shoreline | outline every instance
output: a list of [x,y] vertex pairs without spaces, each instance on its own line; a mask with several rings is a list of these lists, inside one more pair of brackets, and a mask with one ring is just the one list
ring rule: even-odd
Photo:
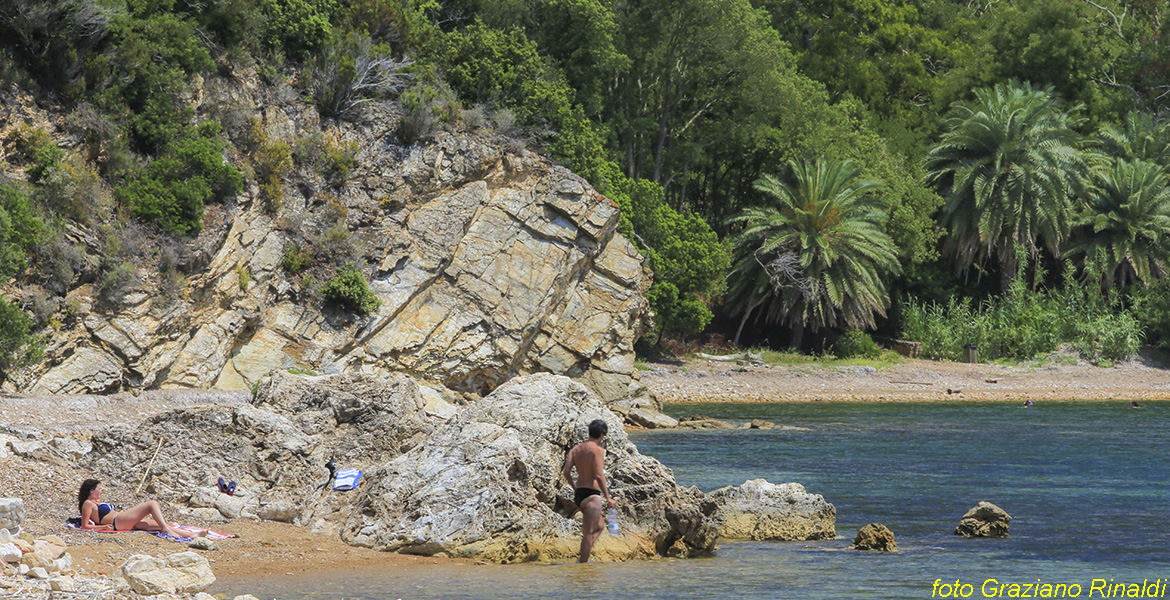
[[652,363],[642,373],[642,381],[663,404],[700,403],[910,402],[959,402],[1090,401],[1170,401],[1170,370],[1148,358],[1134,359],[1112,367],[1098,367],[1061,354],[1055,363],[1012,365],[946,362],[911,359],[879,368],[868,366],[837,366],[829,364],[771,365],[746,365],[698,359],[669,363]]
[[[882,368],[809,364],[790,366],[744,365],[702,360],[650,364],[642,373],[642,380],[664,404],[707,402],[778,403],[839,402],[1014,402],[1051,400],[1138,402],[1170,400],[1170,370],[1149,359],[1136,359],[1107,369],[1064,359],[1057,364],[1002,365],[950,363],[909,359]],[[254,578],[276,578],[342,570],[377,571],[496,565],[470,559],[414,556],[348,546],[337,537],[284,523],[238,520],[227,522],[199,522],[164,502],[164,513],[169,519],[241,536],[217,542],[218,550],[204,552],[217,576],[240,589],[239,582]],[[54,533],[67,541],[77,569],[91,575],[112,572],[131,554],[168,554],[187,550],[186,546],[141,533],[103,534],[65,529],[63,520],[75,514],[78,482],[90,475],[69,464],[53,464],[12,455],[0,458],[0,491],[26,499],[26,530],[38,535]],[[206,402],[236,404],[248,401],[241,393],[209,390],[183,392],[149,392],[101,397],[0,396],[6,426],[12,430],[39,430],[44,437],[75,437],[117,422],[131,423],[177,407]],[[123,487],[109,489],[110,501],[129,507],[150,497]],[[90,417],[96,407],[101,418]],[[104,410],[116,404],[120,410]]]

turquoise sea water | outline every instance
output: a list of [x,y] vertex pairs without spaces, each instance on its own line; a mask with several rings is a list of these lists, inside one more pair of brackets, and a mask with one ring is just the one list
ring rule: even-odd
[[[366,599],[511,598],[747,598],[931,598],[935,580],[973,584],[971,598],[997,591],[989,579],[1004,583],[1079,584],[1086,599],[1095,579],[1129,583],[1170,579],[1170,463],[1166,461],[1170,403],[1148,403],[1133,411],[1123,402],[1043,402],[1031,408],[1001,403],[838,403],[668,405],[672,415],[702,414],[739,423],[757,417],[802,430],[653,431],[630,434],[639,449],[671,467],[679,483],[707,491],[759,477],[774,483],[796,481],[836,505],[838,540],[818,542],[722,542],[716,555],[707,559],[646,561],[620,564],[424,567],[374,574],[276,578],[217,582],[211,593],[251,593],[260,598]],[[993,501],[1014,516],[1008,539],[967,541],[951,534],[961,515],[979,500]],[[899,554],[858,553],[847,548],[859,527],[880,521],[896,533]]]

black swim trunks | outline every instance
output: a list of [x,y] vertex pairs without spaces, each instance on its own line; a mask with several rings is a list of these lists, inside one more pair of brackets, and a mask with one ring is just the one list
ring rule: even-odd
[[596,495],[600,496],[601,492],[595,489],[583,487],[575,488],[574,502],[579,506],[588,497]]

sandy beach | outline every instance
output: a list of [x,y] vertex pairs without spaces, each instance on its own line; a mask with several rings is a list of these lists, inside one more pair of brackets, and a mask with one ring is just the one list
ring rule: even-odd
[[699,402],[932,401],[1119,400],[1170,400],[1170,373],[1158,352],[1150,351],[1141,356],[1110,367],[1101,367],[1086,363],[1069,354],[1058,354],[1020,364],[974,364],[908,359],[888,367],[836,366],[814,364],[791,366],[748,365],[699,359],[669,363],[650,363],[642,375],[642,380],[663,403]]
[[[1106,369],[1059,356],[1027,364],[1011,365],[949,363],[909,359],[885,368],[818,365],[781,366],[749,365],[702,360],[650,364],[642,373],[644,381],[664,403],[708,401],[729,402],[907,401],[1040,401],[1057,399],[1139,401],[1170,399],[1170,372],[1148,355]],[[176,507],[164,505],[164,515],[189,524],[208,527],[240,538],[217,542],[217,549],[206,554],[217,576],[228,578],[275,576],[341,569],[404,569],[427,564],[476,565],[476,561],[407,556],[351,547],[332,537],[283,523],[241,520],[219,523],[202,523],[180,515]],[[164,554],[186,550],[185,546],[142,533],[105,534],[65,528],[64,520],[77,514],[77,489],[81,480],[93,476],[66,464],[52,464],[11,455],[0,459],[0,495],[23,497],[26,511],[26,532],[60,535],[69,545],[79,572],[110,573],[130,554]],[[45,435],[85,437],[90,431],[118,422],[132,423],[165,410],[207,402],[230,404],[247,402],[246,394],[206,390],[184,392],[168,391],[108,396],[42,397],[2,396],[3,425],[13,432],[38,431]],[[136,495],[132,487],[109,487],[105,499],[125,508],[150,497],[146,491]]]

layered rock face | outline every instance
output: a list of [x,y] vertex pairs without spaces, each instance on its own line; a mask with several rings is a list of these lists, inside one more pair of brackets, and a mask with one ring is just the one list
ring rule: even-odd
[[415,554],[487,558],[501,562],[568,559],[577,557],[581,532],[579,522],[565,517],[573,511],[572,492],[560,474],[567,452],[577,443],[584,441],[586,425],[596,417],[608,422],[606,470],[611,492],[620,505],[621,535],[614,537],[603,534],[593,552],[603,560],[658,555],[687,556],[713,551],[717,534],[716,507],[696,489],[682,490],[675,483],[671,472],[655,459],[641,455],[625,435],[619,419],[582,386],[563,377],[539,374],[512,380],[435,430],[425,442],[373,472],[371,482],[343,529],[342,538],[355,545]]
[[[623,411],[652,403],[634,368],[633,342],[650,324],[645,292],[651,279],[635,246],[616,232],[619,210],[576,175],[506,141],[465,133],[444,132],[422,145],[402,145],[395,134],[401,117],[391,107],[371,107],[361,123],[334,123],[324,127],[325,138],[357,145],[356,166],[340,188],[305,166],[286,175],[278,214],[265,209],[254,184],[229,204],[209,206],[201,235],[182,246],[178,266],[186,278],[169,300],[157,294],[161,275],[143,260],[135,272],[140,284],[117,302],[99,302],[94,284],[75,286],[65,300],[82,316],[54,336],[42,365],[13,378],[18,389],[47,393],[98,393],[140,388],[197,387],[248,389],[273,369],[303,368],[323,373],[410,374],[481,396],[516,374],[551,372],[571,376]],[[311,105],[290,100],[249,78],[212,77],[195,96],[197,115],[254,115],[268,140],[293,143],[324,128]],[[309,285],[284,272],[281,260],[289,248],[313,250],[309,242],[331,236],[335,247],[315,247],[319,262],[347,256],[363,270],[382,305],[375,314],[359,317],[324,307]],[[70,224],[66,236],[95,260],[103,246],[95,230]],[[54,121],[30,105],[23,120]],[[59,142],[67,147],[81,142],[58,133]],[[241,152],[232,162],[248,161]]]
[[738,486],[729,486],[715,490],[709,494],[710,499],[719,505],[723,520],[720,537],[761,540],[780,540],[784,541],[833,539],[835,535],[835,507],[818,494],[809,494],[800,483],[772,484],[763,479],[755,479]]
[[[350,544],[417,554],[475,557],[502,562],[575,558],[580,537],[579,519],[570,519],[572,491],[559,475],[567,450],[584,439],[586,423],[598,417],[610,424],[606,469],[614,496],[622,505],[623,534],[601,539],[593,554],[598,558],[616,560],[657,555],[689,556],[713,550],[718,530],[717,507],[696,489],[679,489],[669,470],[652,458],[640,455],[624,434],[620,419],[582,385],[562,376],[539,374],[515,378],[473,404],[458,408],[435,392],[400,374],[387,382],[369,375],[301,376],[278,371],[261,382],[252,404],[238,407],[208,406],[180,409],[154,417],[136,428],[116,426],[95,434],[86,466],[103,477],[136,486],[143,468],[155,456],[147,489],[170,500],[235,518],[257,516],[288,521],[328,533],[339,531]],[[355,467],[365,471],[364,486],[349,492],[328,491],[325,464],[332,458],[338,468]],[[239,482],[236,498],[215,492],[214,483],[220,475]]]

